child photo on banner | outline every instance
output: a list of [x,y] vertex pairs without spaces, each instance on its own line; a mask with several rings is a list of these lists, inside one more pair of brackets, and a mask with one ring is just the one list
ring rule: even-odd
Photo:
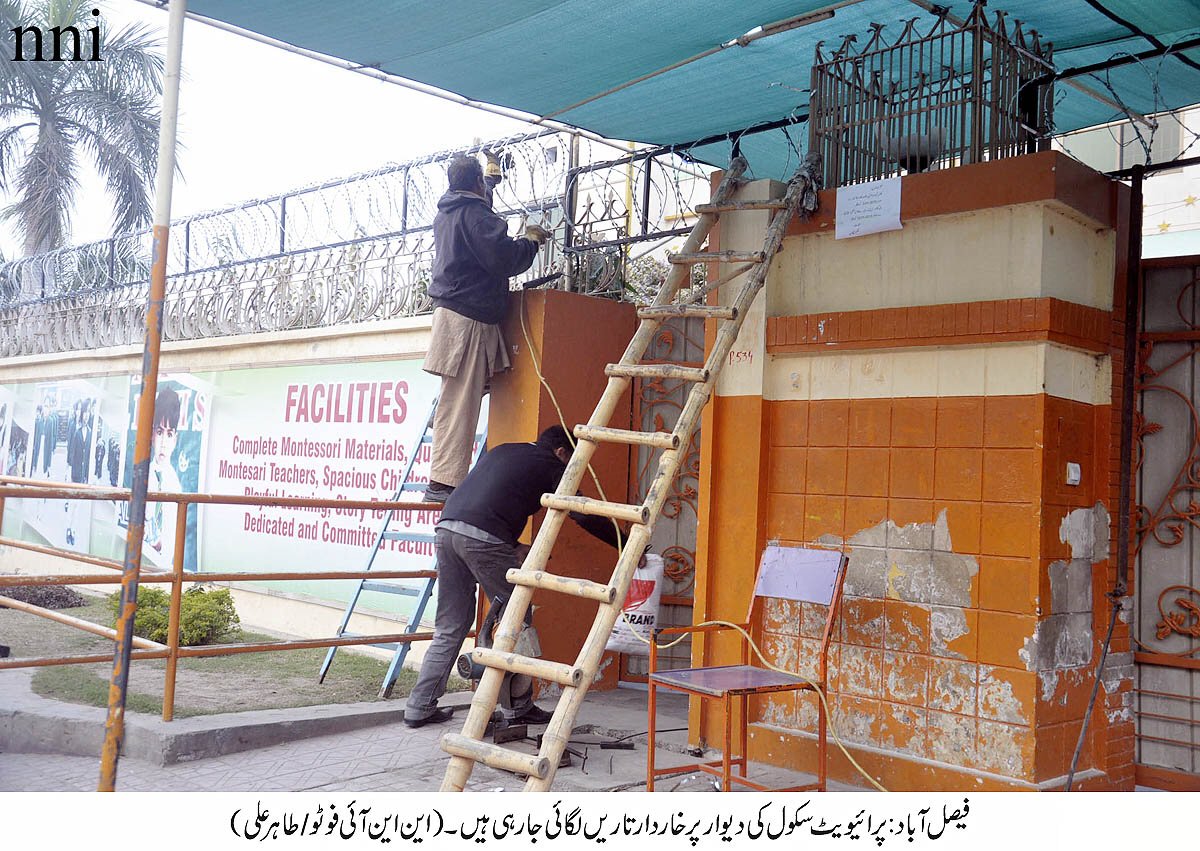
[[[162,377],[158,382],[152,423],[148,491],[152,493],[196,493],[200,492],[205,442],[204,438],[209,400],[208,394],[186,375]],[[197,507],[191,506],[184,515],[177,504],[171,502],[147,501],[143,556],[157,567],[170,568],[173,560],[177,523],[186,522],[184,557],[184,571],[195,571],[198,562],[197,541]],[[129,422],[124,463],[124,487],[132,487],[137,408],[140,397],[140,380],[135,379],[129,405]],[[119,522],[122,527],[128,528],[128,503],[122,509]]]

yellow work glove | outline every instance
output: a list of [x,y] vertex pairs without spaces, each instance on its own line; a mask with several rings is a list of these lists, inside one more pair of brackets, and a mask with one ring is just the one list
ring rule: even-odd
[[544,244],[551,236],[551,232],[540,225],[532,224],[526,226],[524,233],[524,237],[540,245]]

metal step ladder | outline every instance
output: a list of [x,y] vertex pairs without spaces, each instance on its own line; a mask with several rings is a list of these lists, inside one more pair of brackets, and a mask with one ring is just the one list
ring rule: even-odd
[[[354,637],[358,634],[346,630],[362,591],[371,591],[417,598],[414,611],[404,632],[409,635],[416,632],[434,589],[436,577],[419,580],[418,586],[401,584],[402,580],[381,581],[360,579],[350,599],[336,633],[338,637]],[[439,397],[434,397],[421,434],[408,458],[400,486],[390,501],[400,501],[403,493],[424,492],[426,483],[410,481],[413,468],[422,447],[432,444],[432,430]],[[388,510],[367,561],[365,571],[371,570],[384,541],[402,541],[434,544],[434,534],[402,531],[389,528],[397,512]],[[389,697],[411,646],[411,641],[369,645],[382,649],[392,651],[393,655],[379,693],[380,698]],[[477,462],[486,445],[487,431],[486,426],[476,434],[471,466]],[[334,646],[329,648],[318,675],[318,683],[323,682],[338,648]],[[436,554],[430,557],[430,570],[436,570]],[[436,503],[430,503],[431,510],[435,510]]]
[[[582,701],[598,670],[610,632],[619,617],[630,582],[683,459],[681,449],[689,443],[747,313],[765,281],[771,259],[780,248],[788,223],[799,210],[804,216],[815,209],[821,161],[811,154],[790,180],[783,200],[730,202],[748,165],[736,156],[709,204],[698,207],[699,220],[679,253],[668,256],[672,267],[653,305],[638,311],[640,323],[620,362],[607,367],[608,384],[588,424],[574,427],[578,443],[555,494],[541,497],[548,513],[521,568],[506,575],[515,586],[490,649],[473,651],[474,660],[487,667],[477,689],[461,733],[444,735],[441,748],[451,755],[441,791],[463,791],[476,762],[527,776],[526,791],[549,790]],[[592,628],[573,665],[515,655],[513,649],[535,589],[555,591],[599,602]],[[503,676],[511,671],[555,682],[563,688],[537,755],[528,755],[482,740],[494,708]],[[552,575],[545,570],[552,547],[570,510],[633,523],[608,584]],[[662,449],[656,473],[642,505],[620,504],[576,495],[595,447],[605,441]],[[634,377],[677,379],[694,383],[673,432],[646,433],[606,427],[617,404]],[[678,316],[697,316],[719,320],[715,343],[703,368],[640,363],[657,328],[666,319]],[[749,209],[775,210],[760,253],[700,251],[720,214]],[[739,265],[680,304],[674,301],[680,288],[691,279],[692,264],[714,261]],[[729,306],[708,306],[697,302],[747,272]]]

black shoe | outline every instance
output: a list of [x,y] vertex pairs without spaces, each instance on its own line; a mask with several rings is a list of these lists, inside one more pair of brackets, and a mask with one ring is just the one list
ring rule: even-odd
[[536,705],[533,705],[521,715],[506,721],[510,725],[524,724],[529,725],[536,725],[549,724],[554,714],[542,709]]
[[419,728],[428,724],[434,724],[443,723],[451,719],[455,711],[453,707],[435,709],[433,713],[425,718],[417,719],[404,718],[405,725],[411,728]]
[[456,489],[452,486],[446,485],[435,481],[430,481],[425,491],[422,502],[443,504]]

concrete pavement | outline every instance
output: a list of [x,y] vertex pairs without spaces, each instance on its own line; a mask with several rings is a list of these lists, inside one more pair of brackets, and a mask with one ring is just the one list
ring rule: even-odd
[[[127,716],[126,752],[118,765],[118,791],[437,791],[449,757],[438,747],[441,734],[462,729],[458,719],[413,730],[401,724],[402,700],[187,718],[167,723],[150,716]],[[97,787],[106,710],[49,701],[30,692],[28,670],[0,671],[0,791],[91,791]],[[577,720],[572,765],[558,769],[554,789],[564,791],[643,790],[646,759],[646,692],[630,689],[589,693]],[[478,764],[467,787],[472,790],[521,790],[524,779]],[[686,733],[677,730],[657,736],[657,764],[664,766],[693,760],[686,752]],[[686,698],[660,691],[658,725],[662,731],[686,727]],[[660,789],[694,790],[712,788],[706,776],[694,775],[658,781]],[[597,740],[625,736],[635,742],[635,750],[600,749]],[[802,782],[802,775],[764,768],[763,777],[774,782]],[[470,693],[447,695],[442,705],[467,706]],[[534,752],[533,742],[508,745]]]

